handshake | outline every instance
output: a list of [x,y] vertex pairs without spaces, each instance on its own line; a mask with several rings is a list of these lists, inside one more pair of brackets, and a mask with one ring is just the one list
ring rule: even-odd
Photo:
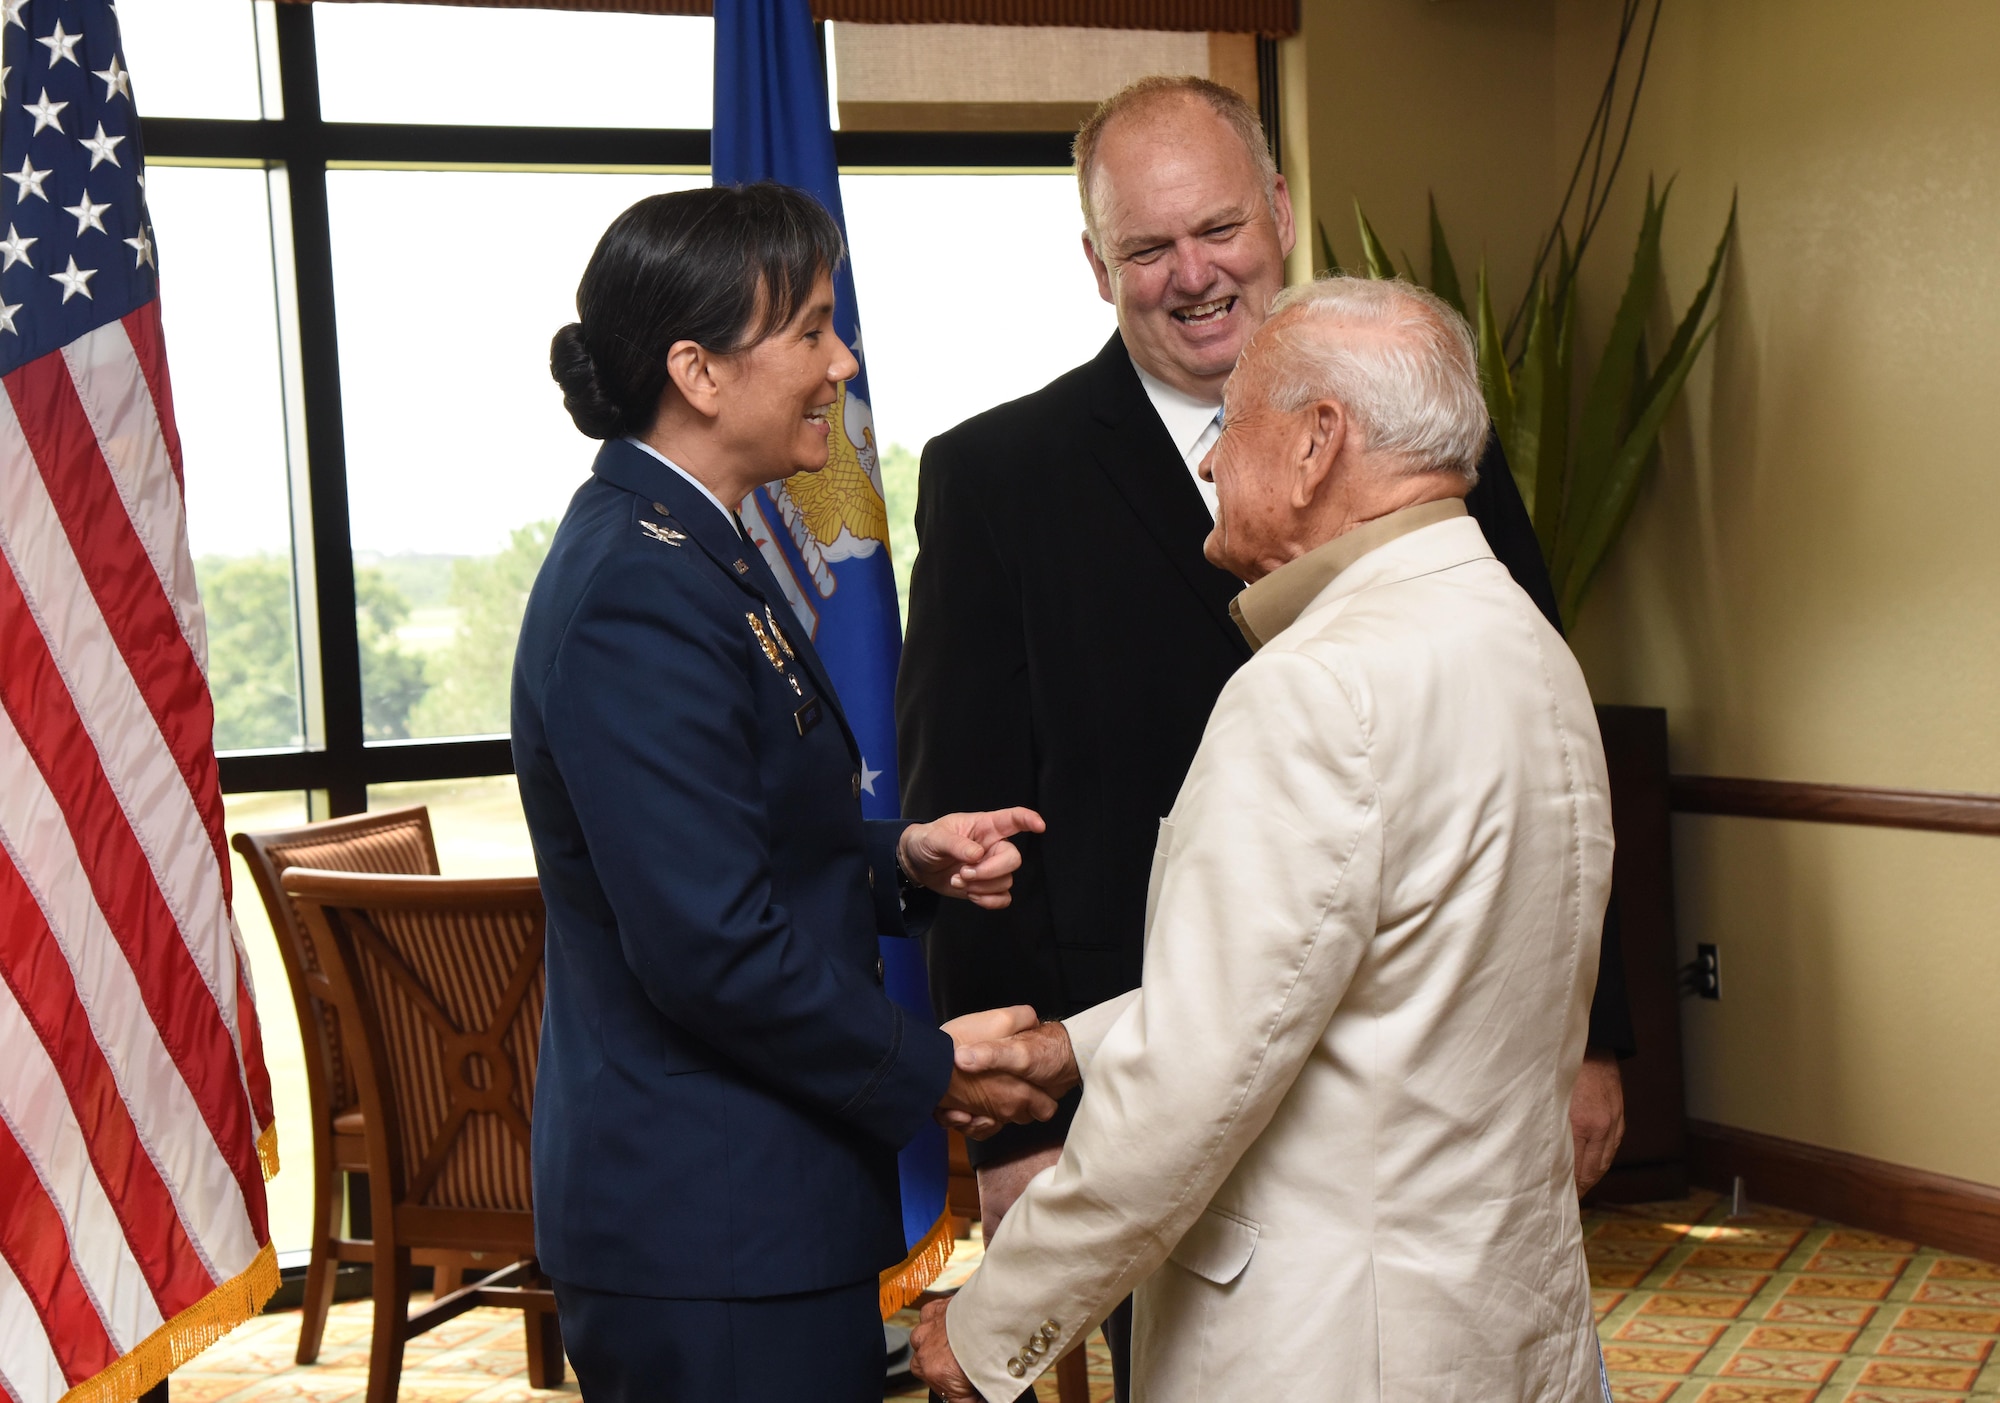
[[1061,1021],[1041,1021],[1032,1006],[1017,1006],[961,1016],[942,1025],[956,1046],[951,1081],[934,1114],[939,1123],[975,1139],[986,1139],[1005,1125],[1049,1120],[1056,1111],[1057,1101],[1081,1080],[1068,1035]]

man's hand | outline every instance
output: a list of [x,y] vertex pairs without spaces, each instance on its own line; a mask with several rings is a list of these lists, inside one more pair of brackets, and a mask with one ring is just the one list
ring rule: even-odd
[[967,1050],[1036,1030],[1040,1023],[1033,1007],[1024,1005],[966,1015],[943,1024],[943,1028],[954,1040],[957,1059],[948,1089],[936,1112],[938,1121],[975,1139],[985,1139],[1004,1125],[1048,1120],[1056,1111],[1055,1097],[1003,1068],[965,1067]]
[[1569,1111],[1574,1145],[1574,1171],[1579,1197],[1588,1192],[1608,1171],[1620,1145],[1624,1130],[1624,1108],[1621,1076],[1615,1054],[1588,1048],[1573,1090]]
[[[1080,1079],[1067,1030],[1061,1022],[1053,1020],[1018,1030],[997,1040],[960,1042],[956,1054],[955,1088],[960,1077],[981,1081],[994,1079],[1031,1086],[1050,1098],[1052,1116],[1054,1101],[1067,1093]],[[943,1123],[976,1139],[985,1138],[974,1114],[958,1112],[942,1106],[939,1118]],[[1034,1118],[1046,1121],[1049,1115],[1040,1115]]]
[[934,1300],[923,1309],[920,1322],[911,1336],[912,1370],[934,1393],[951,1403],[982,1403],[982,1396],[976,1392],[956,1360],[945,1328],[949,1300]]
[[949,814],[928,824],[911,824],[900,837],[897,856],[903,870],[914,882],[942,895],[964,898],[985,909],[999,910],[1010,904],[1013,874],[1021,865],[1021,853],[1008,839],[1018,832],[1041,833],[1046,829],[1042,817],[1030,808],[1014,808],[989,812]]

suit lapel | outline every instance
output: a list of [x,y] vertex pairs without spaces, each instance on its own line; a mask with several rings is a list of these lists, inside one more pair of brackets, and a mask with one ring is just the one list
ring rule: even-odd
[[1227,610],[1231,599],[1243,588],[1241,582],[1208,562],[1201,549],[1213,524],[1178,450],[1145,393],[1120,335],[1115,333],[1091,365],[1093,376],[1089,453],[1195,595],[1213,624],[1247,657],[1248,649]]
[[719,570],[745,597],[746,603],[762,605],[744,612],[780,625],[796,656],[795,660],[813,683],[817,695],[831,711],[858,765],[861,753],[829,675],[756,545],[742,537],[710,500],[677,473],[632,444],[613,439],[601,448],[593,470],[599,477],[642,498],[658,515],[670,518],[674,526],[693,539]]

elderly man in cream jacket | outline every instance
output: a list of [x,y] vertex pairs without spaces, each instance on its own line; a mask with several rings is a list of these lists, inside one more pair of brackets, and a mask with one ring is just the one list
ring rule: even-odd
[[1613,853],[1605,765],[1588,689],[1569,651],[1497,561],[1463,506],[1488,423],[1464,320],[1427,293],[1404,284],[1335,278],[1287,293],[1226,389],[1226,430],[1204,467],[1220,497],[1208,557],[1252,583],[1237,600],[1238,623],[1258,652],[1224,690],[1156,848],[1142,988],[1067,1021],[959,1054],[968,1069],[1012,1070],[1057,1091],[1081,1076],[1082,1105],[1059,1162],[1033,1182],[956,1298],[930,1306],[916,1339],[918,1371],[947,1399],[1012,1400],[1135,1288],[1134,1397],[1140,1403],[1277,1398],[1325,1403],[1581,1403],[1604,1398],[1564,1113],[1581,1058]]

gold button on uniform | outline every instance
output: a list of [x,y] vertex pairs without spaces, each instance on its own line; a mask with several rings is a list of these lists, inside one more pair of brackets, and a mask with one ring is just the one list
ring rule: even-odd
[[871,866],[867,871],[867,879],[869,887],[873,890],[876,885],[875,873]]
[[651,504],[654,511],[663,516],[670,515],[667,507],[660,502],[656,501]]
[[858,772],[852,776],[851,783],[852,798],[859,799],[861,791],[861,777]]
[[1013,1377],[1019,1378],[1025,1375],[1026,1367],[1018,1357],[1009,1360],[1007,1365],[1008,1371]]

